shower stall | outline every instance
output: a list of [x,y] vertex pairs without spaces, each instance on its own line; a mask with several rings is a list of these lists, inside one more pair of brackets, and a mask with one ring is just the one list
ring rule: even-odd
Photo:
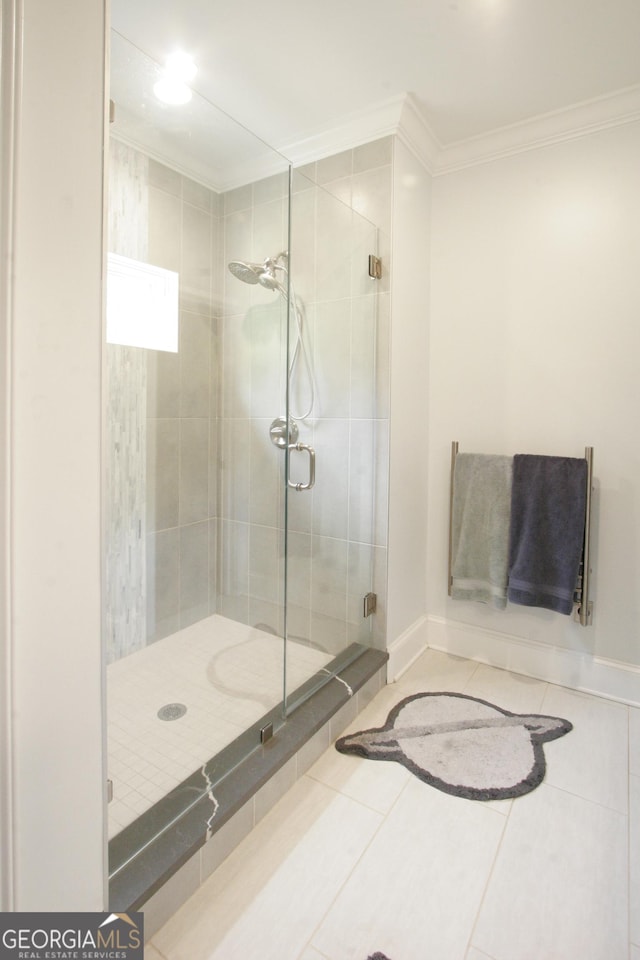
[[368,273],[369,256],[377,254],[378,228],[315,182],[313,168],[293,169],[288,161],[197,94],[186,105],[166,107],[153,94],[161,67],[115,30],[110,41],[112,117],[108,174],[108,283],[104,381],[105,425],[105,641],[107,670],[110,872],[116,878],[159,838],[167,835],[203,796],[212,801],[207,833],[215,827],[216,786],[287,726],[297,709],[329,684],[349,685],[341,674],[372,648],[383,649],[386,515],[386,432],[379,336],[379,289]]

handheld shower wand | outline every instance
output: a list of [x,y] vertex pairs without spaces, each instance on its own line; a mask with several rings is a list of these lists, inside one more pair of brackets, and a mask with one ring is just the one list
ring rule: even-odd
[[[305,367],[309,384],[309,402],[305,411],[297,414],[290,411],[291,418],[295,421],[305,420],[312,412],[315,400],[315,389],[313,373],[304,340],[303,328],[304,318],[304,308],[301,302],[296,296],[288,271],[288,254],[284,251],[273,257],[268,257],[260,264],[241,261],[231,261],[227,267],[235,278],[252,285],[259,284],[267,289],[279,292],[285,301],[290,303],[291,308],[296,325],[296,343],[289,367],[288,373],[291,382],[300,357]],[[282,271],[288,280],[289,291],[277,276],[275,271]]]

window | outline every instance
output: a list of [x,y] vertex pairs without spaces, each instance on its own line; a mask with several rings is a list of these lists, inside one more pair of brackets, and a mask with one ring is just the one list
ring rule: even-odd
[[108,343],[126,345],[170,352],[178,352],[178,273],[109,252],[107,270],[107,305],[106,338]]

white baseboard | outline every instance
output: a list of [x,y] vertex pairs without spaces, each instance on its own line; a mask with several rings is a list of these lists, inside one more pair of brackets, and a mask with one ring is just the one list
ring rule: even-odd
[[399,678],[424,651],[427,647],[427,617],[423,616],[416,621],[398,637],[390,643],[388,647],[389,659],[387,665],[387,682],[391,683]]
[[627,664],[487,630],[470,625],[432,616],[426,619],[426,645],[431,648],[494,666],[527,676],[632,705],[640,707],[640,668]]

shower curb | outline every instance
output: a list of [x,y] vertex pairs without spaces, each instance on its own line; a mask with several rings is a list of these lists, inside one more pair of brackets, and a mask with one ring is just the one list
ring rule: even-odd
[[[145,911],[145,934],[147,939],[196,888],[217,865],[206,853],[208,845],[231,820],[288,764],[280,779],[284,782],[274,787],[259,807],[254,801],[250,817],[244,816],[245,829],[238,830],[237,844],[316,758],[305,746],[317,734],[326,732],[315,753],[319,756],[386,682],[387,652],[368,649],[299,707],[277,731],[274,737],[257,748],[218,782],[212,783],[216,766],[205,765],[200,773],[195,774],[167,802],[184,803],[184,790],[199,790],[199,798],[187,812],[177,816],[174,823],[157,836],[136,837],[136,824],[110,842],[110,858],[120,863],[109,884],[109,909],[116,912]],[[189,875],[186,883],[175,883],[177,899],[167,895],[173,877],[181,870]],[[130,843],[143,848],[128,860],[126,848]],[[166,905],[158,901],[173,901],[166,916]],[[147,817],[147,828],[153,828],[153,820]]]

